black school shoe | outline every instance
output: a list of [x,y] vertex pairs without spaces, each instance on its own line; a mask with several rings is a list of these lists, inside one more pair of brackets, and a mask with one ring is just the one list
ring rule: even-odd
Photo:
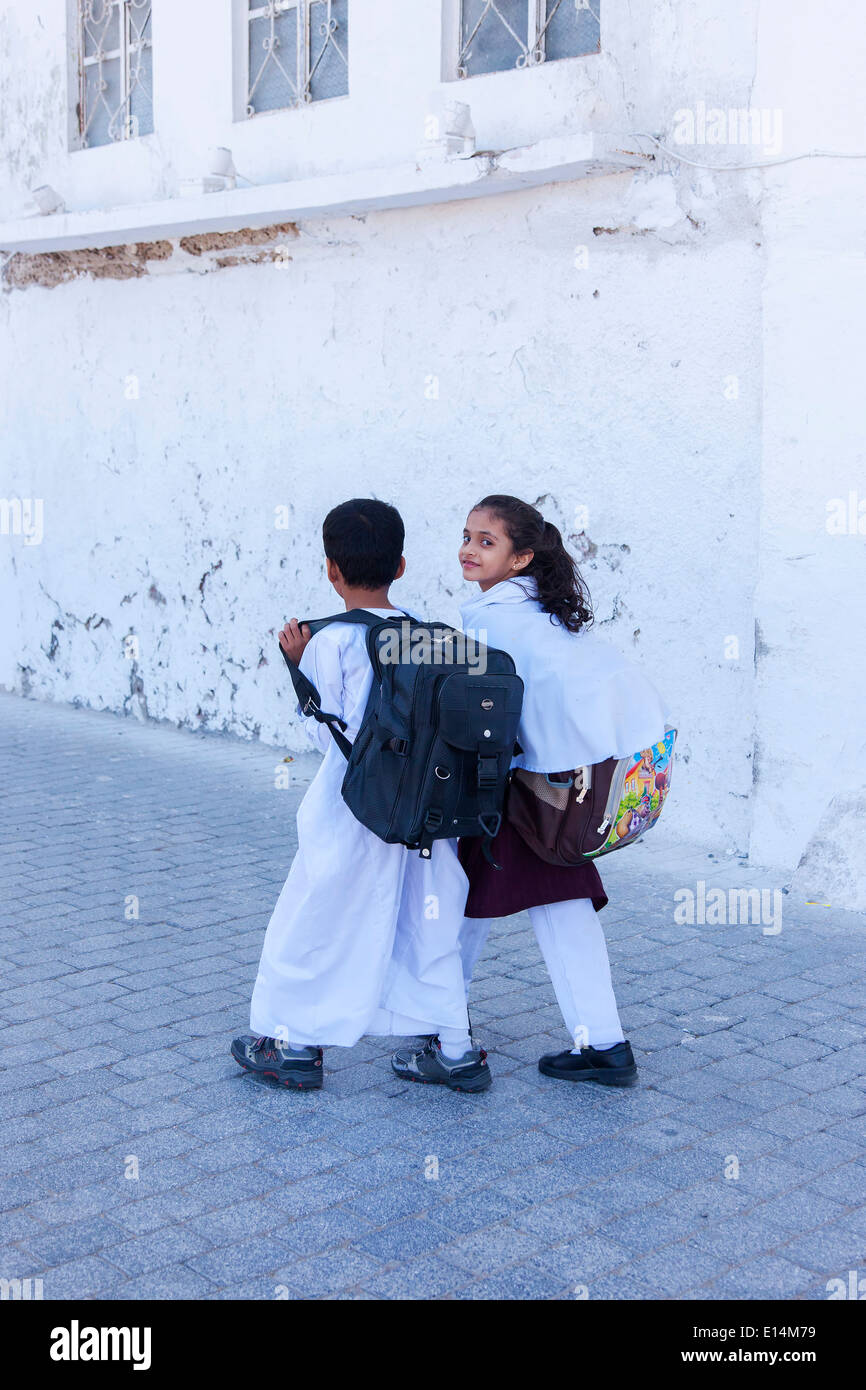
[[548,1076],[569,1081],[595,1081],[605,1085],[626,1086],[634,1085],[637,1075],[637,1068],[630,1044],[627,1040],[608,1049],[597,1050],[591,1046],[582,1047],[578,1054],[570,1051],[543,1055],[538,1064],[539,1071]]
[[320,1047],[306,1047],[301,1051],[295,1052],[273,1037],[245,1035],[233,1040],[230,1054],[243,1069],[274,1080],[288,1087],[299,1089],[321,1089],[323,1084],[322,1051]]

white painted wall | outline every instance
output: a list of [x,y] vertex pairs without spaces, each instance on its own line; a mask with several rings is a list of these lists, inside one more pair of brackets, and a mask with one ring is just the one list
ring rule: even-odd
[[[761,212],[768,260],[762,299],[764,383],[759,586],[755,598],[763,639],[756,669],[756,726],[758,750],[751,847],[758,861],[802,864],[797,880],[818,887],[830,902],[866,905],[866,842],[862,833],[864,797],[861,769],[866,747],[864,632],[866,628],[866,477],[862,413],[864,370],[862,327],[866,314],[866,231],[863,220],[866,160],[807,160],[773,170],[765,177]],[[788,115],[790,151],[815,148],[854,152],[866,150],[866,114],[862,78],[866,54],[866,27],[858,7],[841,0],[823,6],[820,26],[803,19],[792,26],[783,0],[764,0],[755,98],[760,104],[771,90]],[[857,512],[854,530],[828,532],[828,503],[854,495]]]
[[[19,599],[0,614],[0,684],[20,692],[292,742],[289,692],[272,634],[287,616],[331,610],[318,541],[323,513],[346,495],[376,493],[398,503],[407,521],[409,572],[397,595],[451,619],[463,588],[454,557],[466,509],[486,490],[514,491],[540,503],[582,549],[602,629],[645,664],[676,705],[683,738],[669,830],[718,852],[751,849],[756,862],[809,874],[849,905],[866,902],[860,845],[853,830],[841,845],[826,817],[863,810],[855,774],[863,660],[847,618],[863,591],[863,538],[826,535],[825,498],[857,486],[856,366],[841,344],[854,296],[863,293],[858,201],[863,164],[813,161],[763,173],[714,174],[659,160],[652,173],[622,174],[461,203],[303,222],[288,264],[216,270],[179,252],[142,278],[0,293],[0,370],[3,380],[3,495],[45,498],[44,543],[0,536],[0,571]],[[0,99],[0,216],[19,217],[33,183],[51,182],[74,210],[172,195],[183,177],[203,171],[209,146],[229,144],[242,171],[259,182],[386,165],[411,158],[441,69],[440,0],[412,0],[412,25],[398,0],[353,0],[350,99],[234,123],[228,0],[155,0],[157,133],[112,150],[66,151],[64,3],[0,4],[0,60],[12,73]],[[824,45],[814,43],[814,17],[796,22],[758,0],[630,4],[604,0],[603,55],[448,85],[471,106],[480,148],[503,148],[578,130],[671,132],[675,111],[695,104],[784,107],[787,153],[814,145],[857,146],[851,105],[862,112],[856,44],[839,60],[838,36],[857,8],[835,0]],[[831,89],[851,124],[810,128],[808,111]],[[683,152],[709,164],[751,160],[758,151],[716,146]],[[292,531],[275,529],[274,509],[291,505]],[[578,506],[589,507],[585,541],[573,520]],[[139,660],[124,657],[127,633],[139,637]]]

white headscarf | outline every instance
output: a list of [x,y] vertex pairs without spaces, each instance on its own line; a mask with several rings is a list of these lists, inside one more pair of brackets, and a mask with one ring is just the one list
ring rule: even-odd
[[514,763],[529,770],[550,773],[632,754],[661,739],[670,717],[661,696],[635,663],[593,632],[571,633],[542,609],[533,577],[505,580],[460,606],[464,629],[479,641],[510,653],[526,689],[518,737],[524,751]]

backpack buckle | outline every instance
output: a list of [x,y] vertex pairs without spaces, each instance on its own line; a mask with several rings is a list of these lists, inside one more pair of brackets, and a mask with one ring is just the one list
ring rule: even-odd
[[408,740],[404,738],[392,737],[388,742],[388,747],[400,756],[406,756],[408,752],[409,746]]
[[480,789],[495,789],[498,782],[498,758],[494,756],[486,756],[480,753],[477,760],[477,784]]
[[435,807],[430,807],[427,812],[422,830],[422,833],[417,845],[420,857],[430,860],[431,854],[432,842],[435,836],[435,832],[439,830],[444,820],[444,814],[441,808]]
[[500,813],[482,813],[477,817],[485,837],[482,842],[482,850],[484,857],[494,869],[501,869],[501,865],[497,863],[492,853],[491,844],[498,834],[501,827],[502,818]]

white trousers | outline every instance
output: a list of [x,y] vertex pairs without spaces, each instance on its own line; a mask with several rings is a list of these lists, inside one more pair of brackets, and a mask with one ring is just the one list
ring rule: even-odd
[[[588,1045],[605,1048],[624,1040],[613,989],[605,937],[591,899],[575,899],[529,909],[529,914],[565,1024],[576,1047]],[[477,960],[484,946],[492,920],[464,918],[460,934],[460,947],[467,993]]]

